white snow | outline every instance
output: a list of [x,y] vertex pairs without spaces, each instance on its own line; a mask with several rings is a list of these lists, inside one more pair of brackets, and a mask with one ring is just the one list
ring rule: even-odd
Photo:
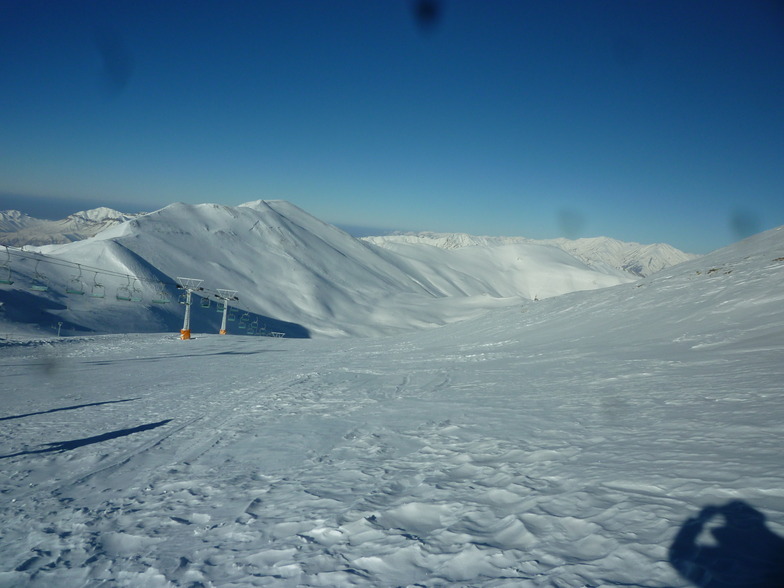
[[774,230],[634,283],[484,309],[472,318],[440,327],[371,338],[282,339],[208,335],[181,342],[171,334],[119,334],[9,342],[0,349],[0,496],[0,586],[417,586],[594,587],[781,586],[769,577],[784,560],[784,472],[782,461],[784,353],[784,230]]
[[477,236],[460,233],[447,233],[420,232],[416,233],[398,233],[382,236],[364,237],[363,240],[386,248],[394,244],[425,244],[445,249],[454,249],[468,247],[496,247],[502,245],[531,244],[538,245],[550,245],[560,248],[589,265],[600,267],[605,266],[618,269],[641,277],[645,277],[674,265],[697,258],[697,255],[685,253],[667,244],[660,243],[647,245],[622,241],[606,237],[583,238],[572,240],[564,238],[537,240],[520,237]]
[[73,242],[91,237],[106,229],[134,218],[139,215],[123,213],[106,207],[100,207],[95,209],[77,212],[64,219],[55,221],[37,219],[15,210],[0,211],[0,244],[14,246],[59,244]]
[[[16,322],[36,322],[43,326],[62,321],[68,334],[90,331],[101,333],[178,330],[182,311],[176,304],[158,305],[151,302],[157,290],[165,288],[172,301],[179,295],[174,286],[177,276],[200,278],[212,292],[219,288],[238,290],[239,306],[272,331],[293,336],[379,335],[437,326],[476,316],[491,308],[518,306],[527,299],[552,297],[569,292],[606,287],[634,280],[632,275],[614,268],[591,266],[554,246],[528,243],[446,250],[425,245],[392,244],[383,248],[356,239],[285,201],[259,201],[231,207],[214,204],[189,205],[178,203],[112,227],[85,241],[34,248],[46,256],[38,269],[47,275],[50,291],[32,296],[27,290],[34,277],[36,258],[32,255],[12,259],[17,299],[23,296],[28,313]],[[104,285],[108,296],[98,302],[89,296],[68,296],[66,289],[75,276],[89,289],[96,281]],[[194,331],[217,332],[219,316],[213,311],[194,316]],[[119,289],[135,287],[144,295],[144,304],[129,305],[114,298]]]
[[34,218],[22,212],[14,210],[5,210],[0,212],[0,234],[5,233],[10,233],[22,230],[26,228],[30,228],[41,223],[46,222],[39,219]]

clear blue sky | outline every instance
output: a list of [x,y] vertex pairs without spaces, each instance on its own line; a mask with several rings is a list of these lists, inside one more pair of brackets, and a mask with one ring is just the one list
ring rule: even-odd
[[0,0],[0,209],[44,202],[76,210],[101,204],[129,211],[155,209],[175,201],[235,204],[258,199],[287,199],[327,222],[393,229],[448,231],[541,238],[605,235],[628,241],[667,242],[690,252],[708,252],[753,232],[784,224],[784,4],[777,0],[424,0],[143,1]]

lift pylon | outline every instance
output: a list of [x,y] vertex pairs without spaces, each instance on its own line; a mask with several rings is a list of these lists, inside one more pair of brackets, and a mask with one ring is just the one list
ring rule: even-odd
[[238,300],[236,295],[238,291],[222,289],[217,289],[218,297],[223,301],[222,320],[219,334],[223,335],[227,334],[227,320],[229,309],[229,301],[234,301]]
[[181,330],[181,339],[186,340],[190,339],[191,332],[190,329],[190,317],[192,297],[192,292],[200,289],[200,284],[204,281],[201,279],[189,278],[181,277],[177,277],[177,281],[180,287],[181,288],[186,290],[185,310],[185,314],[183,326]]

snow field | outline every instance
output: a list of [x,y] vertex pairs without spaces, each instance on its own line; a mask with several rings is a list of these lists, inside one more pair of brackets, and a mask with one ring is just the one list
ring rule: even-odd
[[[279,339],[202,335],[180,342],[171,334],[110,335],[23,343],[1,347],[0,493],[1,497],[0,586],[498,586],[533,587],[626,586],[686,588],[693,585],[673,568],[669,553],[684,524],[705,508],[741,501],[759,513],[773,537],[784,537],[784,478],[781,455],[784,409],[781,401],[784,279],[779,232],[769,232],[752,241],[633,284],[494,309],[468,320],[424,331],[370,339]],[[776,563],[761,549],[749,574]],[[711,573],[737,565],[726,551]],[[716,545],[722,535],[702,532],[700,545]]]

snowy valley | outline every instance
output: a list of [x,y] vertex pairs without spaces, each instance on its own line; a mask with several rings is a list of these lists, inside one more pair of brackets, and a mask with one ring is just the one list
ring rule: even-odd
[[[520,242],[446,248],[424,243],[359,241],[284,202],[259,202],[237,207],[175,205],[99,232],[94,238],[29,251],[30,258],[10,257],[15,284],[1,286],[7,325],[66,320],[80,337],[18,337],[0,345],[2,410],[0,414],[0,587],[455,586],[578,588],[613,586],[656,588],[780,587],[784,572],[784,472],[780,442],[784,431],[784,229],[776,229],[639,279],[599,260],[590,265],[554,245]],[[205,278],[212,288],[235,287],[246,310],[293,330],[283,338],[214,335],[217,312],[195,309],[195,338],[182,342],[176,335],[183,314],[171,282],[182,274]],[[173,302],[159,306],[115,300],[123,275],[134,275],[147,301],[163,287]],[[116,273],[82,272],[86,286],[101,280],[108,293],[102,300],[65,292],[77,264]],[[31,294],[37,252],[63,264],[45,264],[49,291]],[[29,316],[9,317],[12,305],[36,300]]]

